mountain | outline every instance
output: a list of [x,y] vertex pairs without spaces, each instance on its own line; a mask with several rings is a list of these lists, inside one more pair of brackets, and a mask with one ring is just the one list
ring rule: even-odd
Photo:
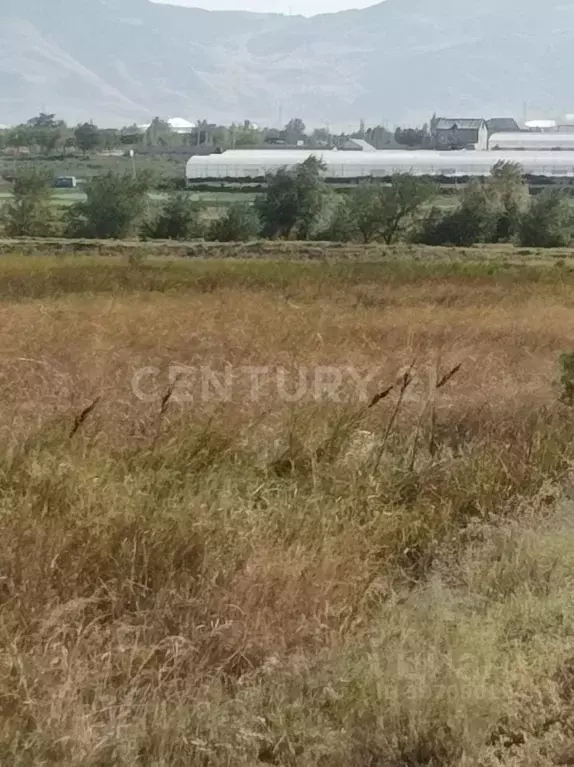
[[154,115],[209,119],[214,122],[244,119],[276,124],[280,113],[284,121],[298,115],[313,125],[358,123],[358,120],[421,123],[434,112],[457,116],[521,115],[526,102],[531,114],[574,112],[569,76],[574,59],[574,0],[434,0],[389,0],[366,9],[311,17],[235,12],[213,12],[133,0],[0,0],[0,124],[21,121],[44,109],[71,121],[91,119],[107,125],[146,121]]

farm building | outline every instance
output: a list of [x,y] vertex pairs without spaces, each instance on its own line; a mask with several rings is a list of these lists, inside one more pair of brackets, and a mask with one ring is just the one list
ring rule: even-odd
[[338,147],[339,150],[350,151],[361,151],[370,152],[377,151],[374,146],[362,139],[347,138],[342,144],[341,143]]
[[514,118],[499,118],[493,118],[486,120],[486,123],[489,136],[495,133],[510,133],[519,132],[521,129]]
[[488,130],[486,122],[482,118],[472,119],[462,118],[458,119],[444,118],[434,118],[431,122],[431,133],[436,150],[452,150],[474,148],[483,150],[487,148],[488,142]]
[[508,133],[509,132],[496,133],[491,136],[489,140],[489,147],[490,151],[505,150],[540,151],[565,150],[574,151],[574,133],[570,132],[538,132],[525,131]]
[[514,162],[519,161],[526,174],[553,177],[574,177],[574,146],[573,151],[554,153],[542,151],[529,151],[521,152],[518,159],[516,150],[485,152],[472,151],[390,150],[378,150],[371,152],[361,152],[326,150],[229,150],[221,153],[204,156],[194,156],[189,159],[186,172],[189,183],[211,180],[246,181],[263,179],[266,175],[283,167],[293,167],[313,155],[326,165],[325,178],[332,182],[373,178],[386,178],[395,173],[405,173],[443,177],[485,176],[490,174],[493,166],[500,161]]

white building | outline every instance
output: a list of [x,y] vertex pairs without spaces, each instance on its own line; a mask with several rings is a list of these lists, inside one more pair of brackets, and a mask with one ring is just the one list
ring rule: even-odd
[[[194,123],[182,118],[170,118],[165,121],[174,133],[183,134],[188,134],[196,127]],[[139,125],[138,128],[143,131],[147,131],[150,127],[152,123],[146,123],[148,124]]]
[[529,130],[542,131],[551,131],[556,130],[557,126],[557,122],[555,120],[543,119],[537,119],[533,120],[530,120],[525,123],[525,127]]
[[187,120],[183,118],[170,118],[166,121],[174,133],[185,134],[189,133],[196,127],[194,123]]

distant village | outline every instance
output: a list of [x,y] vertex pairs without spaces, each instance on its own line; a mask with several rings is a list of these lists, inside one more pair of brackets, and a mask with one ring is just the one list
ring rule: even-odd
[[514,118],[494,118],[490,119],[476,118],[455,118],[433,117],[430,122],[429,139],[429,148],[437,150],[459,150],[464,149],[487,150],[532,150],[553,149],[557,150],[574,148],[574,115],[570,115],[561,122],[550,120],[527,120],[522,128]]
[[282,168],[292,168],[312,155],[320,156],[326,179],[335,182],[366,178],[388,178],[397,173],[453,179],[487,176],[498,162],[509,162],[520,165],[525,176],[559,179],[574,179],[574,114],[560,119],[536,119],[519,121],[512,117],[467,117],[434,115],[421,127],[397,127],[393,131],[383,124],[368,126],[362,119],[354,130],[336,133],[327,126],[309,129],[300,117],[291,118],[282,128],[261,126],[249,120],[229,125],[217,125],[204,120],[191,121],[181,117],[169,118],[157,117],[145,124],[134,124],[120,128],[101,127],[92,122],[71,126],[54,115],[43,112],[20,125],[0,130],[0,183],[9,183],[18,161],[31,157],[59,161],[56,186],[73,187],[83,183],[87,168],[83,161],[90,156],[97,157],[100,164],[113,163],[125,157],[128,170],[134,175],[144,167],[161,167],[165,175],[175,175],[175,164],[185,164],[185,180],[179,177],[178,184],[218,180],[245,181],[264,178]]
[[261,126],[249,120],[228,125],[222,125],[203,120],[192,121],[181,117],[170,118],[156,117],[149,122],[117,128],[102,127],[90,122],[73,127],[52,114],[41,113],[25,123],[12,127],[0,125],[0,151],[15,151],[19,154],[73,150],[117,153],[132,148],[139,153],[204,155],[236,149],[309,149],[351,151],[398,150],[402,149],[443,151],[470,150],[486,151],[491,150],[574,150],[574,115],[567,115],[561,119],[536,119],[519,122],[513,117],[483,117],[433,116],[421,127],[396,127],[393,131],[385,125],[368,126],[362,119],[355,129],[336,133],[327,126],[309,129],[301,118],[292,118],[282,128]]
[[[317,129],[306,133],[302,121],[294,120],[282,129],[267,128],[262,130],[256,125],[246,120],[240,131],[250,130],[261,133],[261,143],[252,144],[253,148],[293,149],[318,148],[326,150],[355,151],[372,151],[378,149],[423,149],[439,151],[476,150],[480,151],[497,150],[574,150],[574,115],[568,115],[560,120],[541,119],[527,120],[521,124],[513,117],[447,117],[434,115],[422,128],[397,128],[394,133],[381,126],[366,127],[362,120],[358,130],[349,134],[331,134],[328,129]],[[232,125],[229,130],[225,147],[220,140],[221,127],[207,123],[196,124],[177,117],[166,121],[174,133],[194,135],[198,141],[191,147],[193,153],[208,153],[236,148],[237,136]],[[153,128],[153,123],[139,127],[145,132]],[[294,129],[292,123],[302,123]]]

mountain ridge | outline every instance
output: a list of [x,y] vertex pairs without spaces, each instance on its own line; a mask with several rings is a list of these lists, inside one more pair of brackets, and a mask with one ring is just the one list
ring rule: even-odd
[[574,3],[552,0],[543,5],[533,0],[483,0],[482,5],[439,0],[432,7],[424,0],[388,0],[368,8],[310,17],[230,11],[213,11],[134,0],[51,0],[49,7],[44,0],[2,0],[0,15],[0,124],[22,121],[43,108],[72,122],[90,119],[105,125],[145,121],[156,115],[207,119],[216,123],[245,119],[272,124],[296,115],[313,125],[357,123],[362,117],[370,122],[423,123],[434,111],[458,116],[520,114],[526,101],[539,114],[574,111],[574,104],[568,103],[568,70],[574,59]]

